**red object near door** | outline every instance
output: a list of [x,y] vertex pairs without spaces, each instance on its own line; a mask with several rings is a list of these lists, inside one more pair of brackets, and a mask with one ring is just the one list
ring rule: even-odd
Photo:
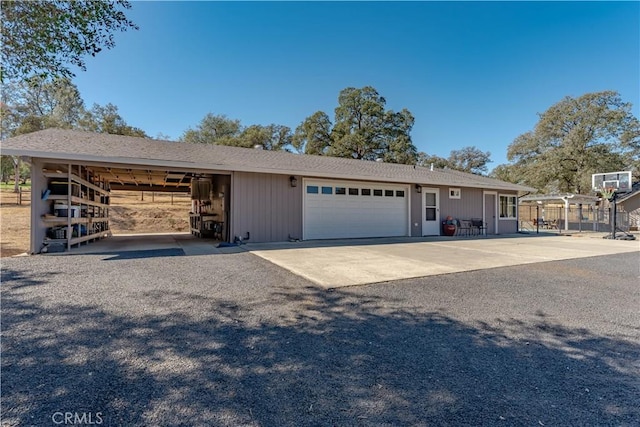
[[443,234],[446,236],[454,236],[456,232],[456,222],[451,216],[447,216],[447,218],[442,222]]

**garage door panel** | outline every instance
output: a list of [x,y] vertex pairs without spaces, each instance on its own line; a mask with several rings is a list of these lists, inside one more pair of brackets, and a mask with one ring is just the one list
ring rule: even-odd
[[[305,195],[304,216],[304,239],[315,239],[408,236],[408,190],[407,186],[333,181],[324,181],[306,180],[304,191]],[[336,187],[346,188],[346,194],[336,194]],[[358,188],[358,195],[349,194],[349,188]],[[369,189],[371,195],[361,195],[363,189]],[[381,190],[382,196],[376,196],[373,190]],[[311,185],[313,192],[317,189],[317,193],[309,193],[307,189]],[[397,197],[398,191],[406,197]],[[330,195],[327,188],[331,187]]]

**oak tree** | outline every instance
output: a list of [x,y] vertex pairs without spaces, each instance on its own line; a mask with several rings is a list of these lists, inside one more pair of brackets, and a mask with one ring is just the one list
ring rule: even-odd
[[[519,181],[547,192],[568,192],[587,195],[591,190],[591,174],[596,173],[630,169],[640,161],[640,122],[631,112],[632,104],[623,101],[618,93],[613,91],[604,91],[586,94],[576,98],[566,97],[541,114],[539,120],[534,129],[517,137],[509,147],[507,155],[510,164],[500,169],[500,173],[508,175],[517,176]],[[507,173],[507,168],[517,168],[517,173]]]
[[82,70],[86,69],[85,56],[96,56],[103,48],[111,48],[115,46],[114,32],[139,28],[125,16],[125,11],[131,7],[130,2],[123,0],[79,1],[71,0],[12,0],[3,2],[0,11],[2,40],[0,80],[25,77],[37,74],[71,77],[73,74],[68,65],[76,66]]

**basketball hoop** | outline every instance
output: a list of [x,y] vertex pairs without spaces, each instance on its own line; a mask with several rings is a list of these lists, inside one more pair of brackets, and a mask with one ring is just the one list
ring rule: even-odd
[[616,192],[616,188],[614,187],[603,187],[600,191],[602,195],[603,198],[605,198],[610,201],[612,200]]

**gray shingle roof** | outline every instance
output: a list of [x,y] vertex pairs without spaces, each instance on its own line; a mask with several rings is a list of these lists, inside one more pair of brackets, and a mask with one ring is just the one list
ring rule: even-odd
[[0,147],[2,154],[16,155],[76,162],[94,162],[137,165],[148,168],[159,167],[229,171],[260,172],[318,177],[433,185],[454,186],[526,192],[535,191],[533,188],[457,171],[438,169],[431,170],[425,167],[321,156],[295,154],[279,151],[269,151],[217,145],[205,145],[153,140],[142,138],[57,129],[48,129],[19,136],[5,140]]

